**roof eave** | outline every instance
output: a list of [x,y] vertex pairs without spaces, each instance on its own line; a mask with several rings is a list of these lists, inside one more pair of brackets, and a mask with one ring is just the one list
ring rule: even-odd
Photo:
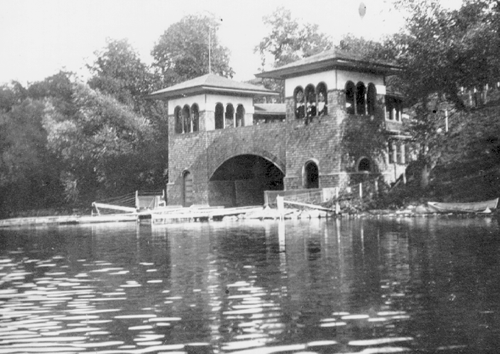
[[221,93],[240,94],[253,97],[256,96],[277,96],[280,94],[274,91],[262,90],[239,89],[231,88],[223,88],[214,86],[206,85],[197,86],[188,88],[184,88],[176,90],[166,91],[153,93],[149,95],[148,94],[148,98],[155,99],[168,98],[172,99],[174,98],[183,97],[187,95],[201,94],[208,93]]
[[312,72],[316,72],[327,69],[361,69],[364,71],[368,71],[386,74],[397,72],[401,70],[401,68],[391,64],[377,63],[361,60],[356,60],[339,58],[334,60],[328,59],[312,63],[308,63],[296,66],[284,68],[279,68],[266,72],[255,74],[256,77],[263,78],[284,79],[306,73]]

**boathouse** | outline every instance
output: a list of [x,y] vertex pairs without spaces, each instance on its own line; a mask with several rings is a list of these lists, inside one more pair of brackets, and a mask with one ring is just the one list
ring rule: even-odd
[[[258,205],[264,203],[264,191],[281,190],[318,190],[335,187],[347,190],[351,184],[376,179],[386,183],[394,182],[404,171],[408,153],[406,137],[402,135],[402,100],[395,94],[390,94],[385,80],[399,68],[391,64],[377,61],[369,61],[353,54],[331,50],[270,71],[257,74],[258,78],[283,79],[285,88],[285,104],[253,104],[258,96],[277,96],[277,94],[260,86],[236,81],[209,74],[151,93],[150,98],[165,100],[168,104],[168,120],[169,180],[167,186],[167,204],[172,205],[192,205],[229,206]],[[373,135],[382,134],[386,139],[382,155],[379,146],[375,148]]]

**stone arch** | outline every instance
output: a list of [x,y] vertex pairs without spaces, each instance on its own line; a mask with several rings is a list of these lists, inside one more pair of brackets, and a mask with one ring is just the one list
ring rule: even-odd
[[191,106],[192,118],[192,131],[194,132],[198,132],[199,130],[199,106],[195,103]]
[[215,107],[215,129],[223,129],[224,127],[224,107],[222,103],[217,103]]
[[277,165],[270,160],[258,155],[253,153],[249,154],[235,154],[222,162],[214,171],[210,176],[208,183],[209,205],[216,206],[228,206],[261,205],[264,203],[264,195],[266,190],[283,190],[285,174]]
[[366,113],[366,87],[364,83],[360,81],[360,82],[357,83],[356,88],[356,113],[359,115],[365,115]]
[[345,102],[346,112],[349,114],[355,114],[355,109],[356,99],[355,101],[356,93],[356,88],[355,84],[351,81],[347,81],[345,85]]
[[213,167],[209,169],[208,174],[210,179],[218,168],[226,161],[237,156],[244,155],[254,155],[262,158],[268,161],[276,166],[282,173],[286,175],[286,166],[285,162],[280,160],[277,156],[263,149],[255,148],[251,150],[253,151],[247,150],[235,152],[232,150],[227,150],[225,155],[220,155]]
[[184,133],[188,133],[191,132],[191,122],[190,109],[189,105],[185,104],[182,110],[183,124],[183,129]]
[[317,113],[319,117],[328,113],[328,93],[327,86],[324,82],[320,82],[317,86],[316,88],[317,96]]
[[303,87],[299,86],[295,88],[293,96],[294,100],[295,113],[295,117],[298,119],[304,118],[305,116],[305,103],[304,92]]
[[181,115],[181,108],[180,106],[176,106],[174,110],[175,129],[175,133],[180,134],[183,132],[182,120]]
[[236,125],[237,127],[241,127],[244,126],[245,109],[243,105],[241,104],[240,103],[237,107],[236,112]]
[[367,105],[368,115],[373,115],[375,114],[376,106],[376,97],[377,93],[375,85],[373,83],[369,83],[368,85],[367,94]]
[[313,159],[311,159],[306,162],[303,167],[303,187],[307,189],[319,188],[319,165],[317,160]]

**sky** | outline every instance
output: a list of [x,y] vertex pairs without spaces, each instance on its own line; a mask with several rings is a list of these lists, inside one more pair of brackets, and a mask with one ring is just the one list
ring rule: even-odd
[[[255,46],[268,34],[269,29],[264,26],[262,19],[280,6],[286,7],[299,22],[318,24],[320,31],[331,35],[335,42],[348,32],[369,39],[376,39],[399,30],[403,24],[402,18],[392,9],[390,0],[361,0],[366,6],[366,13],[362,18],[358,11],[361,1],[356,0],[166,0],[0,0],[0,85],[15,80],[24,85],[44,79],[62,70],[72,71],[84,79],[89,76],[86,66],[96,60],[95,52],[104,49],[107,39],[126,39],[139,54],[143,62],[151,65],[152,59],[150,53],[156,43],[167,28],[189,14],[211,14],[222,21],[217,34],[221,44],[231,51],[230,65],[235,72],[234,79],[242,81],[252,79],[259,70],[260,58],[254,51]],[[453,3],[459,0],[445,0]]]

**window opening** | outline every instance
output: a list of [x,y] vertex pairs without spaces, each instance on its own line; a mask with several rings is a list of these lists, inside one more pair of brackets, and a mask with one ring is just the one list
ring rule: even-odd
[[225,118],[225,127],[233,127],[235,126],[234,115],[234,109],[233,105],[229,103],[226,107]]
[[175,133],[180,134],[183,132],[182,124],[182,120],[180,112],[181,112],[181,107],[179,106],[177,106],[174,111],[175,123]]
[[295,105],[295,115],[297,119],[300,119],[305,117],[305,108],[304,97],[304,93],[301,87],[299,87],[295,89],[294,97]]
[[244,121],[245,111],[244,106],[240,104],[240,105],[237,106],[236,117],[236,125],[237,127],[241,127],[244,126]]
[[366,106],[365,108],[366,102],[365,98],[366,94],[366,88],[363,82],[359,82],[356,86],[356,113],[359,115],[365,115],[366,113]]
[[192,117],[192,131],[194,132],[198,132],[199,130],[199,108],[197,104],[193,104],[191,107]]
[[394,146],[392,141],[389,141],[388,144],[388,159],[389,163],[393,163],[395,162],[394,157]]
[[317,115],[320,117],[327,114],[327,89],[325,84],[321,83],[320,83],[317,88],[318,96],[317,111]]
[[308,124],[308,122],[312,121],[312,117],[316,116],[316,98],[315,89],[313,85],[308,85],[305,90],[306,104],[306,119],[305,123]]
[[191,126],[190,109],[188,105],[185,105],[183,108],[182,112],[183,120],[183,129],[184,133],[190,133],[191,131]]
[[346,84],[345,88],[346,98],[346,112],[349,114],[355,114],[355,88],[356,90],[354,83],[350,81],[349,80]]
[[221,103],[217,103],[215,109],[215,129],[223,129],[224,127],[224,108],[222,104]]

